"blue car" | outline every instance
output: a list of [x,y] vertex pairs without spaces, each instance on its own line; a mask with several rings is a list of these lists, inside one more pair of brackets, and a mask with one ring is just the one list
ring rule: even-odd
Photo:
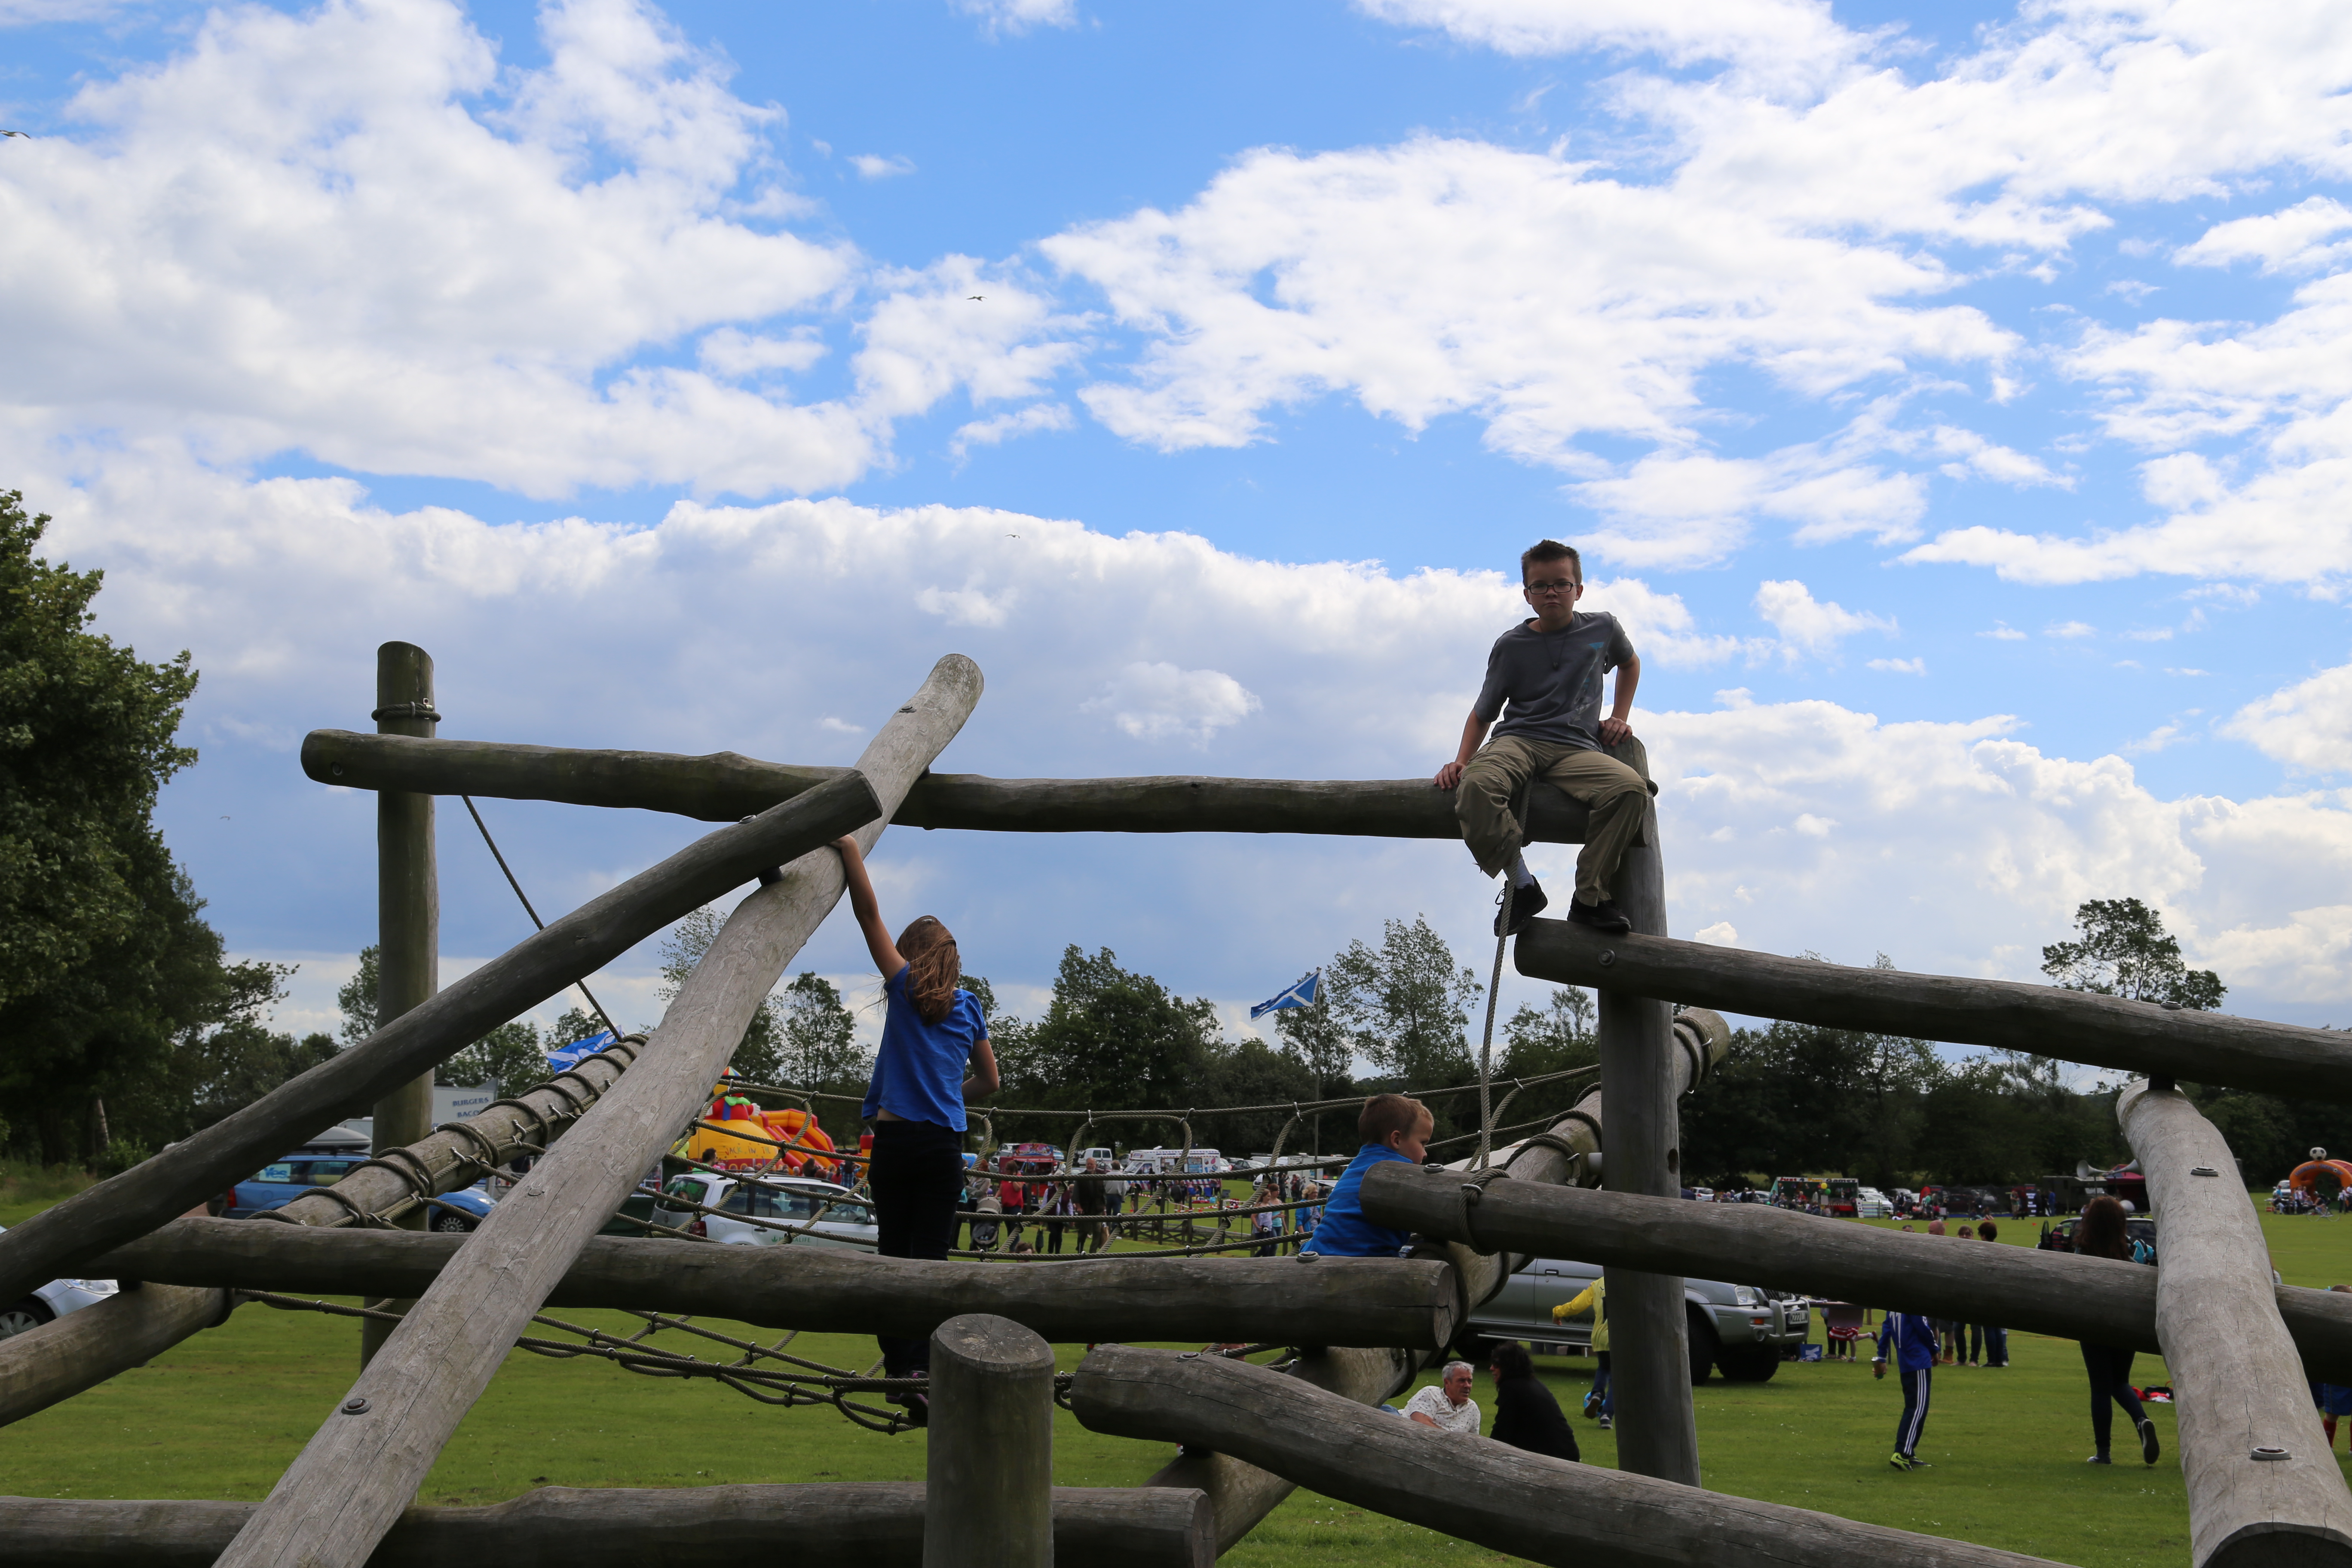
[[[235,1184],[226,1195],[219,1212],[226,1218],[246,1218],[278,1208],[314,1190],[333,1185],[366,1161],[364,1152],[331,1153],[299,1152],[270,1164]],[[427,1228],[439,1233],[471,1232],[490,1212],[492,1200],[479,1184],[473,1187],[441,1194],[430,1208]]]

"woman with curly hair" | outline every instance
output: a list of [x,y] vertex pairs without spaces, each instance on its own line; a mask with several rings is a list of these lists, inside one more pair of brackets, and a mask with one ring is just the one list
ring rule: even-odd
[[[957,942],[941,921],[920,915],[892,940],[855,837],[845,837],[835,843],[843,861],[852,909],[883,982],[887,1011],[862,1114],[874,1127],[868,1180],[877,1219],[878,1254],[887,1257],[944,1259],[952,1245],[965,1182],[962,1144],[967,1123],[965,1101],[995,1092],[999,1078],[979,1000],[958,984],[962,973]],[[927,1377],[929,1340],[877,1336],[887,1378]],[[920,1425],[928,1424],[928,1396],[918,1393],[891,1395]]]
[[[2087,1462],[2099,1465],[2110,1464],[2111,1401],[2121,1407],[2137,1433],[2145,1463],[2153,1466],[2161,1453],[2154,1423],[2147,1417],[2129,1381],[2135,1352],[2130,1349],[2083,1342],[2080,1347],[2090,1382],[2095,1453]],[[2133,1255],[2125,1210],[2119,1199],[2101,1194],[2087,1203],[2073,1234],[2073,1251],[2080,1255],[2131,1261]]]

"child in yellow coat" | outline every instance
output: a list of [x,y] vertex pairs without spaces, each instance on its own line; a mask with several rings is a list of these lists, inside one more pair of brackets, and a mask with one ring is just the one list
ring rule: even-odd
[[1554,1308],[1550,1313],[1555,1323],[1591,1311],[1594,1319],[1591,1343],[1597,1363],[1592,1390],[1583,1402],[1582,1412],[1590,1419],[1598,1410],[1600,1427],[1605,1430],[1612,1427],[1612,1413],[1609,1331],[1605,1308],[1605,1275],[1594,1279],[1591,1285],[1575,1298]]

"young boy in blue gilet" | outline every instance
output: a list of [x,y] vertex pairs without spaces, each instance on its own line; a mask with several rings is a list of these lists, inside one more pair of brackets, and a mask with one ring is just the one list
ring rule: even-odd
[[1401,1094],[1386,1093],[1370,1097],[1360,1117],[1360,1149],[1331,1191],[1319,1224],[1301,1252],[1328,1256],[1397,1257],[1411,1241],[1411,1232],[1376,1225],[1362,1214],[1360,1191],[1364,1174],[1372,1165],[1391,1160],[1419,1164],[1425,1156],[1427,1141],[1433,1129],[1433,1115],[1420,1102]]
[[1915,1457],[1928,1411],[1932,1369],[1937,1358],[1937,1338],[1933,1320],[1914,1314],[1888,1311],[1877,1337],[1877,1354],[1873,1358],[1874,1378],[1884,1378],[1891,1348],[1895,1359],[1904,1394],[1904,1406],[1890,1465],[1899,1471],[1929,1468]]

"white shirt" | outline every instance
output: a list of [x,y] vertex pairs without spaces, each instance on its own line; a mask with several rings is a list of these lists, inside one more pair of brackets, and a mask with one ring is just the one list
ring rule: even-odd
[[1450,1433],[1477,1435],[1480,1418],[1478,1405],[1475,1400],[1466,1399],[1458,1406],[1449,1402],[1441,1386],[1430,1385],[1418,1390],[1409,1401],[1404,1412],[1408,1418],[1416,1414],[1426,1416],[1442,1429]]

